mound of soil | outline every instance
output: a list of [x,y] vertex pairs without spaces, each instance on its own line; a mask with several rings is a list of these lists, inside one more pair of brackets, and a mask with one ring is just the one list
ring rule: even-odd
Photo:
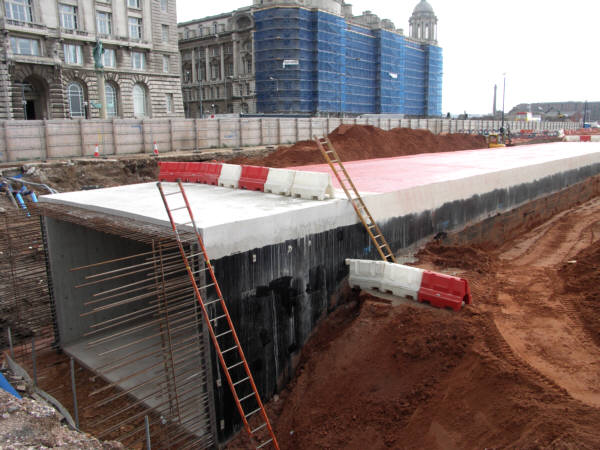
[[[480,149],[486,147],[485,139],[481,136],[458,134],[436,135],[427,130],[415,130],[404,128],[398,128],[387,131],[372,126],[358,125],[341,125],[330,134],[329,138],[343,161],[350,161],[410,155],[426,153],[446,152],[473,149]],[[272,167],[289,167],[323,163],[323,159],[314,141],[301,141],[290,147],[280,147],[274,152],[263,158],[236,158],[231,162],[239,164],[251,164]]]
[[591,335],[598,346],[600,343],[600,241],[579,253],[568,263],[563,266],[559,273],[564,281],[564,293],[577,293],[582,295],[577,296],[576,307],[578,313],[587,330]]
[[491,259],[490,255],[477,247],[469,246],[453,246],[439,245],[435,243],[430,243],[415,255],[421,262],[427,261],[442,269],[455,268],[474,271],[478,273],[485,273],[490,271],[491,265]]

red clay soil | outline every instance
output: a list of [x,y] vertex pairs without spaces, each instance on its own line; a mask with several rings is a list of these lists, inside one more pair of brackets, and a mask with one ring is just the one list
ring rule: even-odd
[[[334,312],[322,325],[304,348],[296,378],[277,400],[267,405],[282,449],[407,449],[558,448],[600,449],[600,342],[594,339],[600,331],[598,265],[600,261],[600,198],[596,198],[513,236],[507,236],[503,243],[493,248],[430,244],[420,253],[418,266],[461,276],[469,279],[475,303],[458,313],[415,305],[395,307],[369,301],[367,296]],[[251,448],[241,435],[229,448]]]
[[[486,148],[485,140],[482,136],[459,134],[436,135],[426,130],[415,130],[404,128],[398,128],[387,131],[372,126],[356,125],[342,125],[329,134],[330,139],[343,161],[349,161],[420,154]],[[263,158],[235,158],[231,163],[261,165],[271,167],[289,167],[323,163],[323,159],[314,141],[301,141],[290,147],[280,147],[274,152]]]

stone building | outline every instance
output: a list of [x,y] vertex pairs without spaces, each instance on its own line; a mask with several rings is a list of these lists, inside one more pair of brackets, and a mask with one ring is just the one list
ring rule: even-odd
[[437,42],[437,18],[430,4],[425,0],[418,2],[409,21],[410,31],[408,37],[388,19],[381,19],[369,10],[354,16],[351,5],[341,0],[254,0],[251,6],[228,13],[178,24],[182,65],[184,103],[187,117],[197,117],[201,114],[226,113],[246,113],[312,115],[403,114],[413,116],[441,116],[443,57]]
[[[180,76],[180,59],[177,43],[175,0],[4,0],[0,21],[2,31],[0,53],[0,119],[43,119],[119,117],[123,118],[183,116]],[[100,49],[100,41],[104,52],[97,55],[99,68],[95,67],[94,48]]]
[[203,114],[244,113],[256,113],[255,75],[253,42],[254,24],[251,6],[231,12],[178,24],[179,44],[182,61],[182,85],[186,117],[199,117]]

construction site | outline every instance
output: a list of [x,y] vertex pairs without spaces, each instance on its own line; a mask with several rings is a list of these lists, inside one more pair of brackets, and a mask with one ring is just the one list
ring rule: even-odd
[[[433,133],[425,129],[391,128],[386,130],[370,125],[346,124],[292,145],[131,155],[113,155],[0,164],[0,321],[1,374],[16,396],[46,403],[59,411],[54,421],[21,411],[0,396],[0,448],[15,446],[87,448],[372,449],[600,448],[600,140],[583,130],[561,133],[521,133],[512,146],[495,146],[480,133]],[[59,437],[55,427],[81,432],[80,437]]]

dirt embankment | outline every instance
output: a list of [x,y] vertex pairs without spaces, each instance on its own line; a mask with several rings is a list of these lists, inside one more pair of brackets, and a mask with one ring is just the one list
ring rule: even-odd
[[[470,281],[475,304],[457,313],[430,308],[392,307],[367,301],[338,310],[326,320],[305,347],[296,378],[277,400],[268,405],[282,449],[346,448],[459,449],[503,448],[600,448],[600,341],[600,322],[598,266],[600,262],[600,197],[504,238],[499,245],[482,247],[430,244],[418,254],[420,266],[462,276]],[[243,438],[234,442],[230,448],[245,448]]]
[[[328,136],[343,161],[349,161],[410,155],[425,153],[433,153],[486,148],[485,139],[481,136],[461,134],[436,135],[426,130],[413,130],[405,128],[398,128],[387,131],[372,126],[356,125],[341,125]],[[290,147],[280,147],[274,152],[263,158],[237,158],[231,161],[235,163],[261,165],[271,167],[289,167],[324,163],[323,159],[314,141],[301,141]]]

